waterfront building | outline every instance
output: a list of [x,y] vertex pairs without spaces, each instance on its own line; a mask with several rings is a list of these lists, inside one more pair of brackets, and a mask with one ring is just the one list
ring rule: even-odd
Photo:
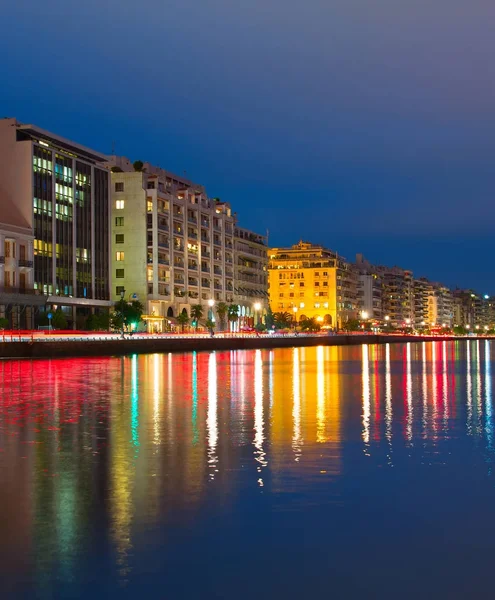
[[374,322],[380,322],[383,320],[382,299],[382,281],[377,269],[366,260],[362,254],[357,254],[356,257],[355,267],[358,273],[358,282],[357,291],[358,309],[361,317],[364,315]]
[[[430,281],[424,277],[413,280],[413,313],[412,322],[414,327],[418,329],[437,322],[438,303],[433,292],[433,287]],[[435,314],[435,318],[430,316],[430,312]]]
[[[19,293],[14,298],[11,293],[7,311],[12,326],[33,327],[33,312],[59,307],[63,310],[70,325],[74,327],[94,310],[107,310],[110,305],[109,267],[109,174],[105,164],[106,157],[102,154],[33,125],[20,123],[14,118],[0,119],[0,208],[4,245],[12,254],[5,258],[3,269],[3,287],[17,289]],[[23,291],[28,291],[39,298],[25,302]],[[19,249],[16,257],[11,255]]]
[[9,328],[16,329],[26,329],[34,327],[34,318],[37,310],[42,310],[45,306],[45,298],[34,291],[33,253],[34,236],[31,228],[22,225],[6,224],[0,223],[0,319],[7,319]]
[[381,275],[382,283],[382,307],[384,318],[394,326],[401,327],[413,324],[414,318],[414,305],[413,272],[395,266],[391,267],[379,266],[376,271]]
[[151,331],[163,331],[173,324],[180,313],[185,312],[191,316],[191,306],[201,304],[204,310],[204,321],[209,316],[215,317],[214,305],[218,303],[240,303],[241,318],[257,301],[262,302],[267,285],[263,278],[266,248],[266,238],[236,227],[236,219],[228,203],[208,197],[203,186],[148,163],[132,163],[125,157],[112,156],[109,160],[112,165],[112,230],[112,255],[111,264],[113,300],[137,298],[145,305],[144,319]]
[[473,290],[469,289],[455,289],[453,292],[453,319],[455,325],[462,326],[472,330],[479,329],[485,325],[483,305],[483,298]]
[[267,237],[237,226],[234,229],[234,303],[240,306],[240,326],[252,326],[260,323],[268,305],[268,277],[267,268],[268,264],[267,245]]
[[453,324],[453,302],[452,293],[449,288],[437,283],[432,283],[427,298],[427,304],[428,308],[426,322],[430,326],[444,326],[447,328],[451,328]]
[[323,325],[331,327],[342,327],[347,320],[357,318],[358,314],[357,286],[358,272],[337,253],[322,246],[302,241],[291,247],[269,249],[268,274],[270,305],[273,312],[288,312],[295,316],[296,321],[314,318]]

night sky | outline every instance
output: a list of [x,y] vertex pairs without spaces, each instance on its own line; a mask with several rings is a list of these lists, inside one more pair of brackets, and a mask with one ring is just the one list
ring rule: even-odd
[[491,0],[186,0],[88,0],[73,2],[66,0],[8,0],[2,4],[0,47],[0,116],[14,116],[109,154],[114,143],[117,154],[149,161],[205,185],[209,194],[230,202],[242,225],[270,235],[270,245],[290,245],[302,239],[327,245],[351,259],[360,251],[372,262],[400,266],[449,285],[476,288],[481,293],[493,293],[495,161],[495,2]]

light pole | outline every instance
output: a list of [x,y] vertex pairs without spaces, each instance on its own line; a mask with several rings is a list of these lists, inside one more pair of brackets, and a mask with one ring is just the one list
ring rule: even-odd
[[259,325],[259,312],[261,309],[261,304],[260,302],[256,302],[254,305],[255,315],[255,321],[254,326]]
[[296,306],[293,307],[294,317],[294,328],[296,331],[297,327],[297,317],[298,307]]
[[124,287],[123,287],[120,292],[121,300],[120,305],[120,309],[122,325],[122,329],[121,334],[123,340],[124,338],[124,299],[126,291]]
[[208,300],[209,312],[209,317],[208,315],[209,320],[213,321],[213,307],[215,303],[214,299],[210,299]]

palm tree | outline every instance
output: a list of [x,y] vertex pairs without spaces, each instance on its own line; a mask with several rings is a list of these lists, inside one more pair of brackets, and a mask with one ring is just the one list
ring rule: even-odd
[[200,319],[203,317],[204,310],[201,304],[197,304],[192,306],[190,312],[191,319],[193,320],[193,324],[196,330]]
[[316,317],[311,317],[300,322],[300,324],[301,330],[306,331],[314,332],[319,331],[321,327],[320,325],[315,318]]
[[181,326],[181,332],[184,333],[184,328],[189,322],[189,317],[187,313],[188,312],[183,311],[177,316],[177,320],[178,322]]
[[229,306],[224,302],[219,302],[216,306],[216,311],[219,318],[220,324],[220,329],[223,330],[226,328],[226,317],[228,313],[229,309]]
[[239,313],[240,309],[239,305],[235,304],[230,304],[228,307],[228,319],[231,324],[232,322],[232,327],[238,321],[239,317]]
[[276,328],[279,329],[289,328],[293,318],[289,312],[278,312],[273,315]]

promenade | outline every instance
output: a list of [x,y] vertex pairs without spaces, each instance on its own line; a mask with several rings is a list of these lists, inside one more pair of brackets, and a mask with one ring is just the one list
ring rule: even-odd
[[329,346],[347,346],[351,345],[438,341],[461,341],[481,339],[493,339],[485,336],[481,338],[473,337],[400,335],[372,334],[339,334],[279,333],[269,334],[219,333],[212,337],[208,334],[140,334],[126,335],[123,339],[121,334],[98,333],[18,332],[4,332],[0,337],[0,358],[46,358],[88,356],[112,356],[149,353],[205,351],[222,351],[248,349],[268,349],[294,347]]

